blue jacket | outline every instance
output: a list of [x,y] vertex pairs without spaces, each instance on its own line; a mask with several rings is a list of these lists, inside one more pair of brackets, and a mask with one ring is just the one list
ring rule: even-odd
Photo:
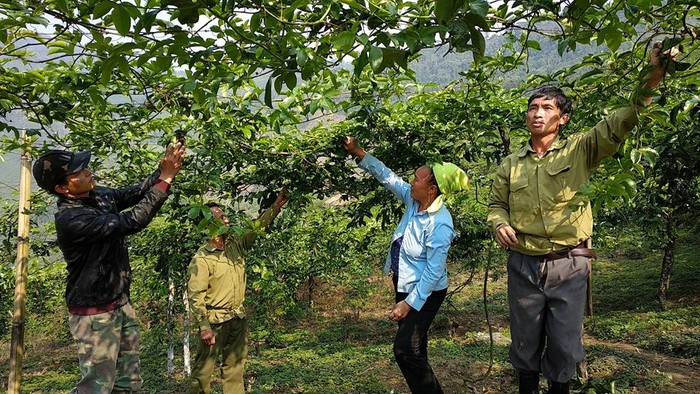
[[[370,154],[366,154],[358,165],[371,174],[406,205],[406,210],[392,236],[392,242],[403,235],[403,239],[399,259],[399,273],[397,291],[409,293],[405,300],[413,309],[420,310],[428,297],[434,291],[446,289],[448,285],[446,262],[448,251],[455,234],[451,215],[444,205],[443,197],[439,196],[425,211],[417,212],[419,203],[410,197],[410,185]],[[385,274],[389,273],[391,259],[390,250],[387,255],[384,270]]]

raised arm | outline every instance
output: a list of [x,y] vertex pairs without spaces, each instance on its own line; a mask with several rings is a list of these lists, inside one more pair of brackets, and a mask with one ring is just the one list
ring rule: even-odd
[[180,141],[175,145],[169,144],[158,169],[150,176],[138,184],[126,188],[118,189],[113,189],[113,197],[119,211],[126,209],[133,206],[139,202],[150,188],[160,181],[165,182],[169,185],[179,171],[185,156],[185,152],[184,141]]
[[[678,49],[674,47],[662,53],[663,47],[663,42],[655,42],[650,53],[648,62],[653,68],[647,75],[643,86],[648,89],[655,89],[663,79],[666,73],[667,66],[669,61],[675,61],[675,60],[679,53]],[[651,97],[644,97],[644,104],[649,105],[652,99]],[[663,60],[663,55],[669,56],[667,60]]]
[[239,246],[244,252],[252,248],[254,242],[257,237],[258,231],[265,228],[270,225],[279,214],[282,208],[288,201],[288,193],[286,189],[283,189],[278,195],[272,206],[268,209],[257,219],[253,223],[253,228],[247,231],[238,239]]
[[[633,106],[621,108],[601,121],[584,136],[581,146],[585,148],[589,169],[593,170],[607,157],[615,153],[627,135],[638,123],[638,114],[639,108],[651,104],[652,97],[643,95],[650,89],[656,89],[665,75],[668,61],[673,61],[679,53],[675,47],[662,53],[662,42],[655,42],[649,55],[648,63],[652,68],[645,77],[643,82],[634,94],[642,96],[633,97]],[[663,61],[663,55],[667,55],[669,60]]]
[[396,197],[406,204],[410,204],[412,200],[410,196],[410,184],[406,182],[399,176],[386,166],[379,160],[373,156],[366,153],[364,149],[360,146],[355,138],[349,136],[344,138],[343,146],[347,153],[362,160],[359,164],[359,167],[367,171],[385,187],[391,191]]

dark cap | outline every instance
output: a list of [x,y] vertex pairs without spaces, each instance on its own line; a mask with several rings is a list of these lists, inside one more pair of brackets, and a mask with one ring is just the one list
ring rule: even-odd
[[67,150],[49,150],[38,158],[33,166],[33,175],[39,187],[55,194],[55,186],[64,183],[66,176],[81,171],[87,167],[92,154],[88,151],[82,151],[74,153]]

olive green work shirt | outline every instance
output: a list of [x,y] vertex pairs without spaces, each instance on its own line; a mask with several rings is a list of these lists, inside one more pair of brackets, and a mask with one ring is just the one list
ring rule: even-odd
[[201,330],[211,329],[210,324],[223,323],[235,317],[241,318],[245,317],[244,300],[246,285],[246,277],[244,256],[251,248],[258,234],[258,230],[267,227],[280,211],[270,208],[259,217],[254,223],[254,228],[239,236],[229,236],[226,241],[224,250],[217,249],[208,241],[199,249],[192,259],[188,268],[189,280],[188,285],[190,309],[194,320]]
[[593,172],[605,158],[615,153],[626,136],[638,123],[638,108],[628,107],[618,110],[604,119],[586,133],[577,133],[565,138],[557,138],[541,159],[529,143],[505,158],[499,166],[492,186],[487,223],[494,233],[500,226],[509,225],[515,230],[519,244],[512,249],[527,255],[542,255],[568,247],[575,246],[592,236],[593,221],[590,203],[587,199],[576,196],[582,185],[588,181]]

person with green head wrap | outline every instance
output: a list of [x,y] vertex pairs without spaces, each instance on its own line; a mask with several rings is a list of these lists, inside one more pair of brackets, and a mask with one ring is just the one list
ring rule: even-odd
[[433,171],[433,175],[437,183],[439,189],[442,194],[448,196],[467,189],[468,187],[468,176],[463,170],[453,163],[447,162],[443,162],[430,165],[431,170]]
[[359,166],[372,175],[406,205],[406,209],[392,236],[391,246],[386,258],[384,269],[385,274],[391,273],[394,286],[395,302],[388,319],[398,322],[398,329],[393,348],[395,358],[412,393],[431,394],[443,391],[428,361],[427,352],[427,332],[446,295],[448,283],[446,261],[451,242],[455,236],[452,218],[444,203],[444,197],[466,189],[468,177],[462,170],[451,162],[420,166],[415,172],[414,180],[409,184],[373,156],[365,152],[354,137],[344,137],[343,148],[354,157],[361,159]]

